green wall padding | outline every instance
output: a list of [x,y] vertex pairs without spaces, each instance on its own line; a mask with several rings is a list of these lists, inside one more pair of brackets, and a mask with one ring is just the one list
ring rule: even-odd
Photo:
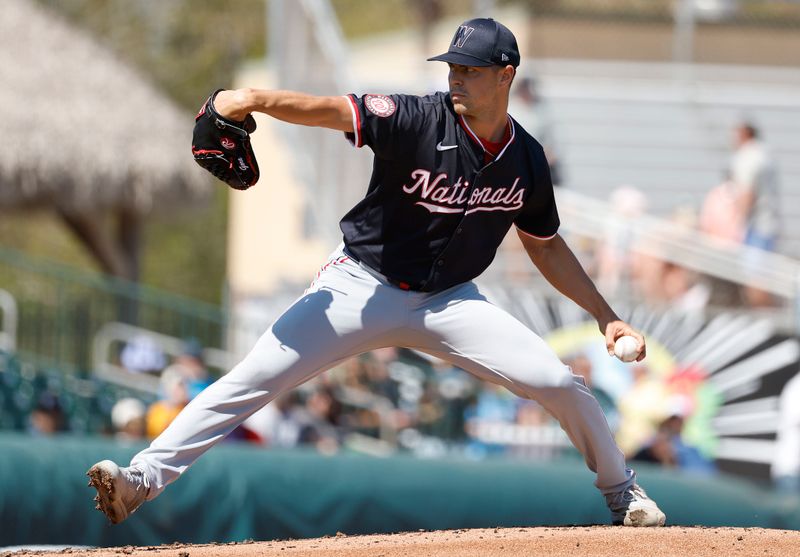
[[[142,446],[122,446],[109,439],[63,437],[47,439],[15,434],[0,434],[0,546],[43,544],[104,546],[149,545],[176,542],[216,542],[314,537],[342,532],[352,534],[439,529],[609,523],[609,514],[599,493],[593,486],[593,477],[579,459],[566,459],[553,462],[422,460],[409,457],[377,458],[348,454],[327,457],[304,451],[278,451],[226,443],[212,449],[186,475],[120,525],[112,526],[93,506],[93,490],[87,487],[86,469],[105,457],[125,464]],[[800,529],[800,502],[728,477],[694,479],[655,469],[639,469],[639,480],[666,513],[670,525],[749,526]]]

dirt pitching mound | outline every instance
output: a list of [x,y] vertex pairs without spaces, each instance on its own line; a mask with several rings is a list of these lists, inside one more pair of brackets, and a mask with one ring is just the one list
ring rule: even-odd
[[[341,534],[334,537],[283,541],[193,545],[182,544],[154,547],[127,547],[91,549],[68,549],[57,552],[77,557],[303,557],[398,557],[419,556],[442,557],[523,557],[539,556],[558,557],[693,557],[716,556],[757,557],[800,556],[800,532],[754,528],[667,527],[658,529],[592,526],[580,527],[501,528],[442,531],[426,531],[385,535],[348,536]],[[49,554],[46,552],[21,551],[0,556],[23,557]]]

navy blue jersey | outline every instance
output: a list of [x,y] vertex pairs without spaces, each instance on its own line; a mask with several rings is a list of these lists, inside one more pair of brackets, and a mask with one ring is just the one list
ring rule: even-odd
[[356,147],[367,145],[374,151],[373,170],[366,196],[342,218],[340,224],[347,252],[360,261],[394,281],[420,291],[439,291],[475,278],[487,268],[512,224],[524,233],[540,238],[550,238],[557,233],[559,222],[549,170],[542,146],[509,117],[510,139],[494,159],[488,162],[484,148],[463,117],[456,115],[447,92],[422,97],[407,95],[349,95],[355,132],[346,134]]

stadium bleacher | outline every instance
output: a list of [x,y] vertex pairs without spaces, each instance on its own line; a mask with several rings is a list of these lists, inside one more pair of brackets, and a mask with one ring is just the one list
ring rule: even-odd
[[790,69],[697,65],[690,68],[673,64],[621,64],[610,62],[558,61],[538,62],[532,72],[538,78],[553,121],[558,149],[569,189],[606,200],[615,188],[630,184],[647,194],[649,213],[666,217],[676,210],[687,206],[698,210],[706,193],[721,182],[731,154],[734,126],[746,119],[760,129],[777,165],[783,212],[783,235],[780,250],[788,255],[800,256],[800,162],[796,156],[800,149],[800,81],[796,71]]
[[28,362],[21,362],[17,356],[0,350],[0,430],[25,431],[29,429],[29,417],[39,404],[55,403],[64,417],[63,430],[75,434],[95,434],[111,432],[111,411],[115,403],[122,398],[133,396],[151,403],[154,397],[138,391],[133,391],[96,378],[67,374],[56,368],[35,365]]

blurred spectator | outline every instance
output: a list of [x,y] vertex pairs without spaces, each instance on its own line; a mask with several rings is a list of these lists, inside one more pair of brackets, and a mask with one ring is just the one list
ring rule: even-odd
[[[746,215],[744,214],[738,187],[731,178],[730,171],[726,171],[724,181],[710,190],[704,199],[699,218],[698,226],[700,231],[706,234],[719,243],[721,247],[737,247],[744,243]],[[742,301],[739,286],[730,281],[715,277],[707,277],[710,291],[709,296],[710,305],[725,306],[740,305]]]
[[631,458],[636,460],[656,463],[669,468],[676,468],[682,471],[695,474],[709,475],[717,472],[714,464],[703,456],[697,448],[690,445],[685,442],[682,435],[686,416],[681,408],[673,408],[667,417],[661,421],[653,438]]
[[532,136],[543,146],[550,169],[551,179],[554,186],[562,185],[561,166],[555,143],[553,119],[547,105],[538,93],[534,78],[520,76],[515,80],[516,84],[509,102],[509,114]]
[[800,374],[797,374],[786,384],[779,398],[779,413],[776,444],[771,469],[771,475],[776,488],[783,492],[800,494],[800,403]]
[[[685,313],[695,313],[703,311],[710,301],[712,292],[707,280],[702,278],[695,272],[676,264],[664,257],[658,257],[652,253],[653,248],[659,249],[657,245],[650,245],[651,254],[639,254],[632,262],[632,273],[635,290],[650,303],[669,306],[675,310]],[[697,225],[697,217],[693,208],[686,206],[674,209],[669,221],[676,225],[670,232],[678,237],[691,238],[695,233]]]
[[477,396],[475,404],[466,410],[466,431],[470,439],[467,449],[468,455],[474,458],[482,458],[486,456],[501,454],[505,452],[507,448],[503,442],[503,433],[508,429],[503,427],[516,422],[517,406],[516,397],[503,387],[488,382]]
[[364,362],[369,356],[367,353],[362,355],[352,358],[344,362],[334,373],[338,375],[340,374],[339,381],[343,386],[357,390],[369,391],[366,369]]
[[617,443],[625,454],[634,453],[651,439],[655,432],[655,425],[663,419],[663,401],[668,398],[668,392],[665,384],[657,378],[651,376],[647,364],[643,362],[632,366],[634,382],[631,388],[619,398],[618,405],[620,416],[619,428],[616,437]]
[[428,361],[408,351],[404,351],[392,348],[388,358],[385,348],[372,353],[377,357],[383,359],[383,364],[388,371],[390,380],[396,384],[397,394],[396,405],[400,411],[407,413],[411,417],[418,417],[428,383],[433,380],[433,372]]
[[663,421],[659,426],[656,433],[650,441],[630,458],[634,460],[658,464],[665,467],[675,467],[677,464],[677,458],[672,446],[670,436],[670,431],[676,427],[675,420],[680,419],[676,416],[674,421],[672,417]]
[[555,420],[550,416],[538,402],[526,399],[518,399],[515,425],[525,442],[509,447],[509,455],[519,458],[542,460],[551,459],[560,454],[563,449],[561,439],[565,439],[566,435]]
[[708,304],[711,297],[711,290],[707,283],[699,279],[698,274],[684,267],[670,263],[664,263],[662,281],[665,299],[672,309],[684,313],[694,313],[701,312]]
[[341,441],[337,427],[340,423],[342,406],[334,397],[332,391],[328,388],[321,388],[313,391],[308,397],[306,401],[303,414],[300,418],[301,427],[298,440],[300,444],[312,444],[321,454],[333,454],[338,451]]
[[189,401],[189,392],[187,380],[179,371],[168,368],[162,373],[160,383],[161,399],[152,404],[148,409],[146,417],[147,433],[148,438],[154,438],[164,431]]
[[416,417],[417,421],[416,425],[420,432],[424,434],[436,436],[446,434],[440,427],[445,415],[445,411],[443,402],[439,395],[439,392],[434,382],[428,382],[425,386],[423,393],[419,400]]
[[731,162],[731,178],[737,189],[740,199],[741,211],[745,219],[745,243],[750,246],[770,251],[775,249],[780,226],[777,174],[773,160],[765,145],[760,140],[760,133],[752,124],[742,123],[736,128],[734,140],[735,150]]
[[244,424],[247,428],[258,436],[263,444],[273,447],[287,448],[296,446],[299,441],[302,424],[298,416],[299,410],[302,406],[300,399],[300,391],[292,390],[267,405],[247,419]]
[[430,393],[431,403],[439,407],[438,420],[431,424],[429,432],[442,438],[453,440],[462,440],[466,437],[465,424],[465,414],[469,406],[475,403],[475,396],[481,385],[475,377],[443,360],[433,359],[432,364],[434,374],[430,385],[436,392]]
[[745,234],[745,218],[738,187],[728,175],[724,181],[709,191],[704,200],[699,219],[699,230],[720,241],[724,244],[737,245],[743,242]]
[[167,364],[167,360],[163,352],[154,340],[150,337],[146,335],[140,335],[130,340],[123,348],[120,355],[120,364],[132,373],[159,373]]
[[532,427],[538,427],[546,425],[551,422],[552,418],[550,416],[538,402],[528,399],[519,399],[518,404],[515,423],[518,425]]
[[65,420],[63,411],[58,396],[54,393],[46,391],[39,396],[36,404],[29,416],[29,425],[28,432],[33,435],[38,436],[51,436],[65,429]]
[[194,398],[203,390],[212,383],[209,374],[202,357],[202,347],[198,341],[192,338],[185,341],[183,352],[173,360],[173,363],[166,369],[179,373],[186,381],[190,400]]
[[[765,145],[761,142],[758,129],[749,123],[742,123],[735,130],[734,139],[735,151],[731,160],[731,178],[737,190],[738,203],[745,220],[745,228],[744,241],[745,245],[767,251],[775,251],[780,227],[779,196],[776,169],[772,158]],[[771,306],[774,301],[769,293],[753,287],[747,287],[744,291],[745,298],[751,306]],[[750,254],[746,262],[747,268],[756,271],[764,265],[758,255]]]
[[610,202],[614,212],[611,220],[607,221],[606,229],[597,249],[596,258],[596,282],[599,289],[609,294],[615,294],[630,283],[634,258],[633,249],[637,240],[631,221],[645,214],[647,207],[647,201],[645,195],[639,190],[631,186],[624,185],[617,188],[611,194]]
[[111,411],[111,417],[112,425],[116,439],[124,441],[130,441],[143,440],[146,436],[146,419],[147,409],[145,405],[141,400],[131,397],[123,398],[116,402]]
[[379,349],[365,355],[360,359],[361,367],[364,373],[363,378],[369,392],[386,398],[396,406],[400,400],[399,384],[390,377],[389,367],[392,363],[397,361],[399,354],[397,349],[393,347],[386,347],[388,348]]

